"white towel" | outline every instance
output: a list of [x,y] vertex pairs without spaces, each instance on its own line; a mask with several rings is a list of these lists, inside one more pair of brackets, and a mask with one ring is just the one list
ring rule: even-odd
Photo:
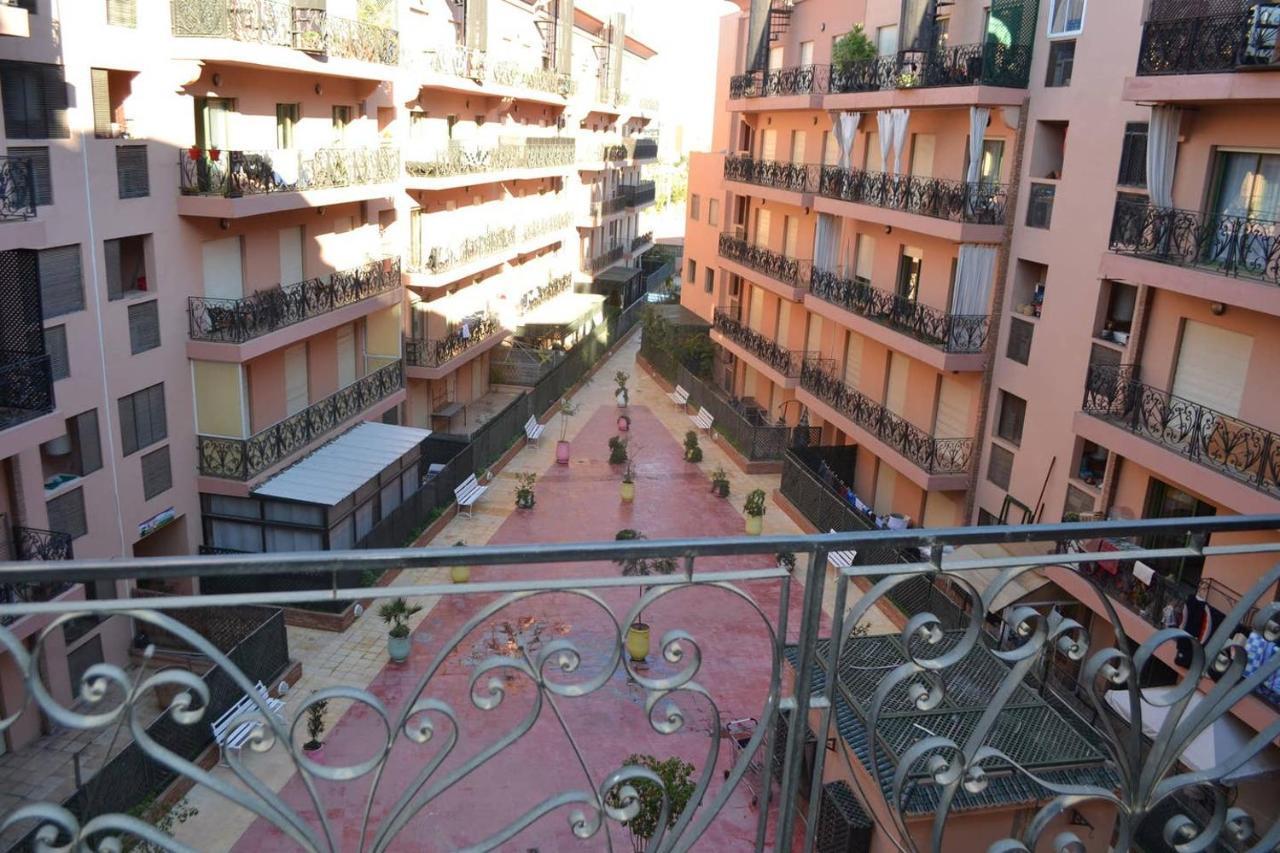
[[1151,567],[1140,561],[1135,561],[1133,572],[1133,576],[1144,584],[1149,586],[1152,583],[1154,572]]

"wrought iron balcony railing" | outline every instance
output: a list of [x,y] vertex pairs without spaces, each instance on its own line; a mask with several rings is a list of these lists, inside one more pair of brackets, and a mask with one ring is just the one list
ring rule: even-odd
[[818,192],[825,197],[957,222],[977,224],[1002,225],[1006,223],[1007,185],[985,182],[969,183],[945,179],[871,172],[829,166],[821,168]]
[[634,252],[638,249],[653,242],[654,238],[654,233],[650,231],[638,235],[632,239],[630,246],[630,251]]
[[597,273],[606,268],[621,260],[625,252],[625,247],[621,245],[617,245],[590,259],[588,266],[590,272]]
[[570,75],[547,69],[527,67],[513,62],[493,61],[485,51],[459,45],[444,49],[424,51],[415,58],[412,64],[427,72],[473,80],[478,83],[489,83],[516,88],[520,88],[568,97],[575,92],[577,86]]
[[949,353],[970,354],[984,352],[989,337],[990,321],[989,315],[958,315],[873,287],[869,281],[858,277],[848,278],[814,267],[811,272],[808,288],[812,294],[825,301],[853,312]]
[[405,339],[405,361],[408,366],[428,368],[436,368],[462,355],[500,332],[502,328],[493,317],[485,317],[477,322],[466,325],[465,333],[461,327],[440,340],[420,339]]
[[1229,277],[1244,278],[1280,286],[1280,222],[1169,208],[1159,208],[1145,202],[1134,202],[1117,199],[1110,238],[1110,251],[1173,265],[1191,267]]
[[12,545],[13,559],[23,561],[69,560],[73,558],[73,538],[67,533],[20,526],[14,526],[12,530]]
[[731,156],[726,157],[724,167],[724,177],[729,180],[777,189],[800,193],[816,192],[819,185],[819,167],[806,164],[754,159],[748,156]]
[[355,268],[300,282],[256,292],[239,300],[208,297],[189,297],[188,304],[190,339],[223,343],[241,343],[401,287],[400,258],[386,258],[372,261]]
[[352,59],[386,65],[397,65],[401,59],[398,30],[328,14],[320,3],[318,8],[307,8],[282,0],[171,0],[172,32],[175,37],[214,38],[289,48],[330,57]]
[[[1192,545],[1137,550],[1135,559],[1211,556],[1265,563],[1268,545],[1248,545],[1280,526],[1276,515],[928,530],[848,531],[834,534],[348,551],[329,554],[283,553],[21,564],[9,570],[15,583],[42,584],[145,578],[184,590],[201,577],[245,592],[0,604],[0,640],[14,657],[13,715],[57,718],[74,736],[103,737],[124,719],[152,718],[157,686],[177,696],[119,760],[104,764],[75,797],[93,804],[85,814],[60,807],[64,797],[33,794],[0,814],[14,829],[79,849],[101,839],[120,849],[140,837],[159,847],[181,846],[129,813],[157,793],[134,768],[154,761],[200,789],[202,816],[252,828],[248,840],[329,850],[344,828],[384,843],[408,842],[402,829],[428,817],[484,848],[526,841],[523,830],[571,802],[581,815],[569,826],[549,823],[540,837],[605,847],[627,818],[615,803],[630,802],[638,782],[663,783],[652,771],[623,763],[605,747],[647,738],[659,755],[698,739],[683,809],[670,826],[661,814],[652,842],[664,849],[697,849],[731,836],[739,849],[824,849],[832,835],[872,832],[862,813],[887,816],[873,831],[886,834],[912,820],[920,828],[907,850],[963,847],[962,822],[976,810],[1031,804],[1046,815],[1067,813],[1084,799],[1112,805],[1116,849],[1129,849],[1144,825],[1171,826],[1178,835],[1271,849],[1280,835],[1245,797],[1230,809],[1233,774],[1269,749],[1269,737],[1252,737],[1215,766],[1193,767],[1199,738],[1280,673],[1280,656],[1257,658],[1231,639],[1240,626],[1267,646],[1280,630],[1272,595],[1280,567],[1265,570],[1210,637],[1183,636],[1191,665],[1178,682],[1201,687],[1196,702],[1174,701],[1156,715],[1124,675],[1141,670],[1153,649],[1132,639],[1083,565],[1115,554],[1054,551],[1057,542],[1155,536]],[[282,571],[312,581],[291,602],[440,600],[430,626],[442,639],[403,666],[407,690],[381,679],[352,685],[321,673],[314,690],[274,714],[254,683],[276,684],[290,657],[283,615],[246,581]],[[204,678],[170,667],[108,708],[70,714],[40,661],[60,632],[37,634],[28,645],[3,623],[36,614],[57,619],[123,613],[155,645],[193,651],[212,665]],[[378,714],[378,747],[370,761],[347,765],[329,748],[321,765],[296,737],[316,703],[337,696]],[[1093,630],[1046,605],[995,609],[1049,565],[1078,576],[1102,624]],[[497,744],[474,728],[500,720],[519,696],[534,713],[548,706],[609,714],[612,730],[604,747],[568,712],[554,742],[541,727],[516,722]],[[242,700],[250,707],[231,722],[258,725],[254,756],[229,751],[237,785],[199,768],[197,758],[211,742],[210,724]],[[1079,727],[1035,676],[1041,667],[1081,671],[1074,685],[1105,720]],[[1082,824],[1034,821],[998,849],[1087,849]],[[654,621],[671,673],[632,663],[623,634],[646,614]],[[681,725],[703,708],[755,720],[730,751],[720,727]],[[326,789],[370,801],[364,818],[342,822],[311,789],[321,778]],[[480,817],[447,823],[449,797],[482,784],[490,800]],[[364,588],[335,583],[338,577],[398,569],[409,584]],[[104,680],[124,676],[98,666],[72,681],[71,692],[99,702]],[[415,761],[446,724],[459,762]],[[402,761],[413,765],[412,792],[366,782]],[[621,576],[600,566],[681,563],[672,574]],[[867,636],[866,623],[903,612],[912,630]],[[470,567],[482,585],[428,582],[453,565]],[[983,556],[1010,542],[1036,544],[1018,564]],[[1164,805],[1183,792],[1209,804],[1209,814]],[[276,792],[255,756],[298,783]],[[954,578],[951,590],[919,599],[902,591],[933,588],[935,578]],[[1127,733],[1168,720],[1160,736],[1145,746]],[[650,704],[638,706],[617,695],[616,684],[631,684]],[[855,565],[831,571],[829,553],[856,552]],[[1010,641],[999,645],[982,629],[988,622],[1005,624]],[[346,740],[362,731],[347,719],[325,734]],[[540,778],[536,808],[524,811],[531,772]],[[1144,778],[1162,792],[1158,798],[1121,781]],[[776,565],[779,552],[798,556],[793,571]],[[1110,716],[1117,689],[1127,717]]]
[[1092,365],[1088,372],[1083,404],[1084,412],[1150,441],[1176,454],[1272,496],[1280,497],[1280,434],[1140,382],[1138,366],[1132,365]]
[[719,237],[719,255],[761,273],[788,286],[797,288],[804,287],[809,279],[812,261],[791,258],[767,248],[749,243],[745,240],[729,233],[721,233]]
[[656,185],[654,181],[642,181],[635,184],[626,184],[620,185],[619,190],[625,198],[627,208],[634,208],[653,203],[656,198]]
[[446,151],[423,157],[406,158],[405,167],[410,177],[434,178],[499,172],[516,169],[539,169],[573,165],[575,161],[575,143],[558,138],[545,142],[530,140],[523,144],[498,144],[487,148],[467,149],[453,143]]
[[593,218],[612,215],[624,211],[627,206],[628,199],[625,194],[619,193],[608,199],[603,200],[591,201],[590,212]]
[[190,148],[180,156],[180,188],[183,195],[238,197],[263,194],[383,184],[397,181],[400,173],[399,151],[395,147],[381,146],[373,148],[331,148],[308,152],[286,149],[267,151],[254,151]]
[[834,360],[809,359],[804,364],[801,377],[801,387],[819,398],[845,417],[895,450],[922,470],[931,474],[966,474],[972,464],[973,438],[936,438],[848,385],[834,373]]
[[570,290],[572,286],[572,273],[567,272],[557,275],[549,275],[547,283],[524,293],[521,298],[518,308],[518,314],[522,316],[529,313],[557,296]]
[[35,203],[33,166],[30,158],[7,155],[0,155],[0,221],[21,221],[35,217],[37,212]]
[[649,138],[637,138],[634,142],[633,158],[637,160],[646,159],[652,159],[657,157],[659,152],[659,145],[657,139]]
[[[491,257],[497,258],[515,246],[566,229],[572,224],[573,216],[568,210],[525,221],[523,225],[514,224],[506,227],[490,227],[483,233],[460,238],[450,243],[438,244],[425,249],[415,243],[409,268],[413,272],[438,274],[482,258]],[[525,208],[513,209],[495,207],[493,217],[496,219],[504,215],[520,217]],[[429,216],[421,225],[421,239],[433,234]]]
[[0,430],[9,428],[54,411],[55,404],[51,360],[49,355],[0,350]]
[[784,377],[791,378],[799,377],[805,356],[805,352],[789,350],[751,328],[726,312],[716,308],[712,327],[735,344],[761,360]]
[[319,439],[335,428],[401,389],[404,385],[402,363],[398,359],[357,380],[344,388],[248,438],[235,438],[206,435],[197,435],[199,472],[203,475],[245,481],[268,469]]
[[1227,14],[1146,21],[1144,25],[1136,74],[1143,76],[1218,73],[1273,66],[1277,63],[1276,48],[1280,20],[1271,4],[1245,3],[1241,10]]

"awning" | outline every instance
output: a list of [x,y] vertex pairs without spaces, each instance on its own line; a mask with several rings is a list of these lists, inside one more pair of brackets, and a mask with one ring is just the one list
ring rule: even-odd
[[280,498],[334,507],[370,480],[376,477],[388,466],[420,444],[430,434],[429,430],[365,421],[342,434],[253,490],[255,496]]
[[643,275],[643,270],[637,267],[621,266],[614,266],[603,271],[595,276],[593,280],[597,283],[620,285],[626,284],[639,275]]
[[568,292],[558,295],[524,315],[519,325],[526,328],[537,327],[575,327],[582,322],[600,312],[604,299],[603,295]]
[[[1233,754],[1242,751],[1255,734],[1250,727],[1227,712],[1194,738],[1181,755],[1181,761],[1194,771],[1207,770],[1222,764]],[[1227,785],[1280,771],[1280,749],[1270,745],[1221,780]],[[1167,706],[1149,704],[1146,695],[1163,702],[1175,688],[1146,688],[1141,703],[1142,728],[1144,735],[1154,739],[1166,720],[1169,710]],[[1125,720],[1130,720],[1130,703],[1128,690],[1111,690],[1106,693],[1106,702]],[[1189,699],[1184,716],[1191,714],[1202,699],[1199,693]]]
[[[1049,583],[1049,579],[1036,571],[1032,570],[1019,575],[1003,587],[996,596],[989,609],[990,613],[998,613],[1010,604],[1021,599]],[[946,560],[961,560],[1006,559],[1012,556],[1006,548],[998,544],[963,545],[947,554]],[[981,593],[998,578],[1003,569],[991,568],[966,570],[959,575],[974,585],[977,590]]]

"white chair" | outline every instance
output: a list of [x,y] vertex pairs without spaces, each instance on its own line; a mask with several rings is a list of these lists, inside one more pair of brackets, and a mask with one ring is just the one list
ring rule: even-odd
[[[262,723],[253,719],[241,719],[242,715],[251,714],[259,710],[259,705],[246,695],[240,698],[234,705],[220,716],[211,726],[213,737],[221,752],[221,760],[225,760],[225,756],[228,750],[240,750]],[[259,681],[256,685],[257,692],[271,714],[283,720],[284,700],[271,697],[266,687]]]
[[524,429],[528,443],[538,446],[540,437],[545,429],[545,425],[538,423],[537,419],[531,415],[529,419],[524,426]]

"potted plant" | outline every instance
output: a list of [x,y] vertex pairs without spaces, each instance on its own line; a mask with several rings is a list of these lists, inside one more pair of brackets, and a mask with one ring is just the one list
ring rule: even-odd
[[303,744],[304,751],[315,752],[321,749],[322,743],[319,739],[325,729],[324,715],[327,709],[328,700],[321,700],[310,703],[306,708],[307,720],[306,727],[309,740]]
[[721,466],[716,468],[711,477],[712,488],[712,492],[722,498],[726,498],[729,496],[730,484],[727,471]]
[[[676,825],[696,790],[696,784],[691,778],[695,772],[694,766],[675,757],[661,761],[650,755],[631,754],[625,759],[625,765],[642,767],[651,771],[662,781],[661,786],[646,779],[631,779],[625,783],[635,791],[638,808],[636,814],[624,823],[630,833],[634,853],[645,853],[653,836],[657,833],[662,817],[664,798],[667,806],[666,829],[670,829]],[[619,788],[606,792],[606,804],[617,809],[623,805]]]
[[684,459],[689,462],[697,464],[702,461],[703,453],[699,445],[697,432],[693,430],[686,431],[684,442]]
[[832,54],[832,63],[838,71],[847,73],[858,63],[868,61],[877,57],[878,50],[875,44],[866,34],[864,28],[861,24],[856,24],[849,33],[837,40],[833,47]]
[[622,476],[621,487],[621,500],[625,503],[630,503],[634,501],[635,495],[635,470],[633,460],[628,460]]
[[388,650],[390,659],[394,662],[404,662],[408,658],[410,650],[410,631],[407,623],[409,618],[421,610],[421,605],[409,606],[403,597],[398,597],[380,606],[379,615],[383,622],[391,626],[388,635]]
[[761,535],[763,527],[763,517],[766,511],[765,504],[766,492],[762,489],[756,489],[748,494],[744,506],[744,510],[747,516],[746,523],[746,532],[750,535]]
[[619,408],[626,408],[629,403],[629,392],[626,384],[630,377],[626,372],[620,370],[615,373],[614,380],[617,385],[615,392],[615,397]]
[[609,465],[621,465],[626,463],[628,459],[628,444],[627,440],[615,436],[608,439],[608,446],[610,451],[608,461]]
[[560,405],[561,425],[561,433],[556,449],[556,460],[558,464],[568,464],[570,460],[570,443],[567,438],[569,420],[578,410],[568,399],[562,401]]
[[531,510],[535,504],[534,484],[536,480],[536,473],[524,473],[516,475],[518,486],[515,498],[517,509]]
[[632,421],[628,415],[624,414],[620,414],[617,419],[617,427],[620,432],[628,432]]
[[796,565],[796,555],[792,552],[780,552],[775,555],[778,568],[783,569],[790,573],[794,572]]
[[[623,577],[668,575],[674,572],[677,566],[675,559],[669,557],[652,559],[640,558],[627,558],[614,561],[621,567]],[[633,662],[643,662],[647,657],[650,646],[650,634],[649,625],[643,621],[643,614],[639,611],[635,620],[628,628],[626,636],[626,649]],[[645,538],[642,532],[632,529],[622,529],[615,536],[616,541],[640,540]],[[640,589],[641,598],[644,593],[643,585]]]
[[[458,565],[456,564],[450,567],[450,574],[452,583],[457,584],[463,584],[469,582],[471,574],[470,566],[465,564]],[[465,541],[459,540],[454,543],[454,547],[461,547],[466,545]]]

